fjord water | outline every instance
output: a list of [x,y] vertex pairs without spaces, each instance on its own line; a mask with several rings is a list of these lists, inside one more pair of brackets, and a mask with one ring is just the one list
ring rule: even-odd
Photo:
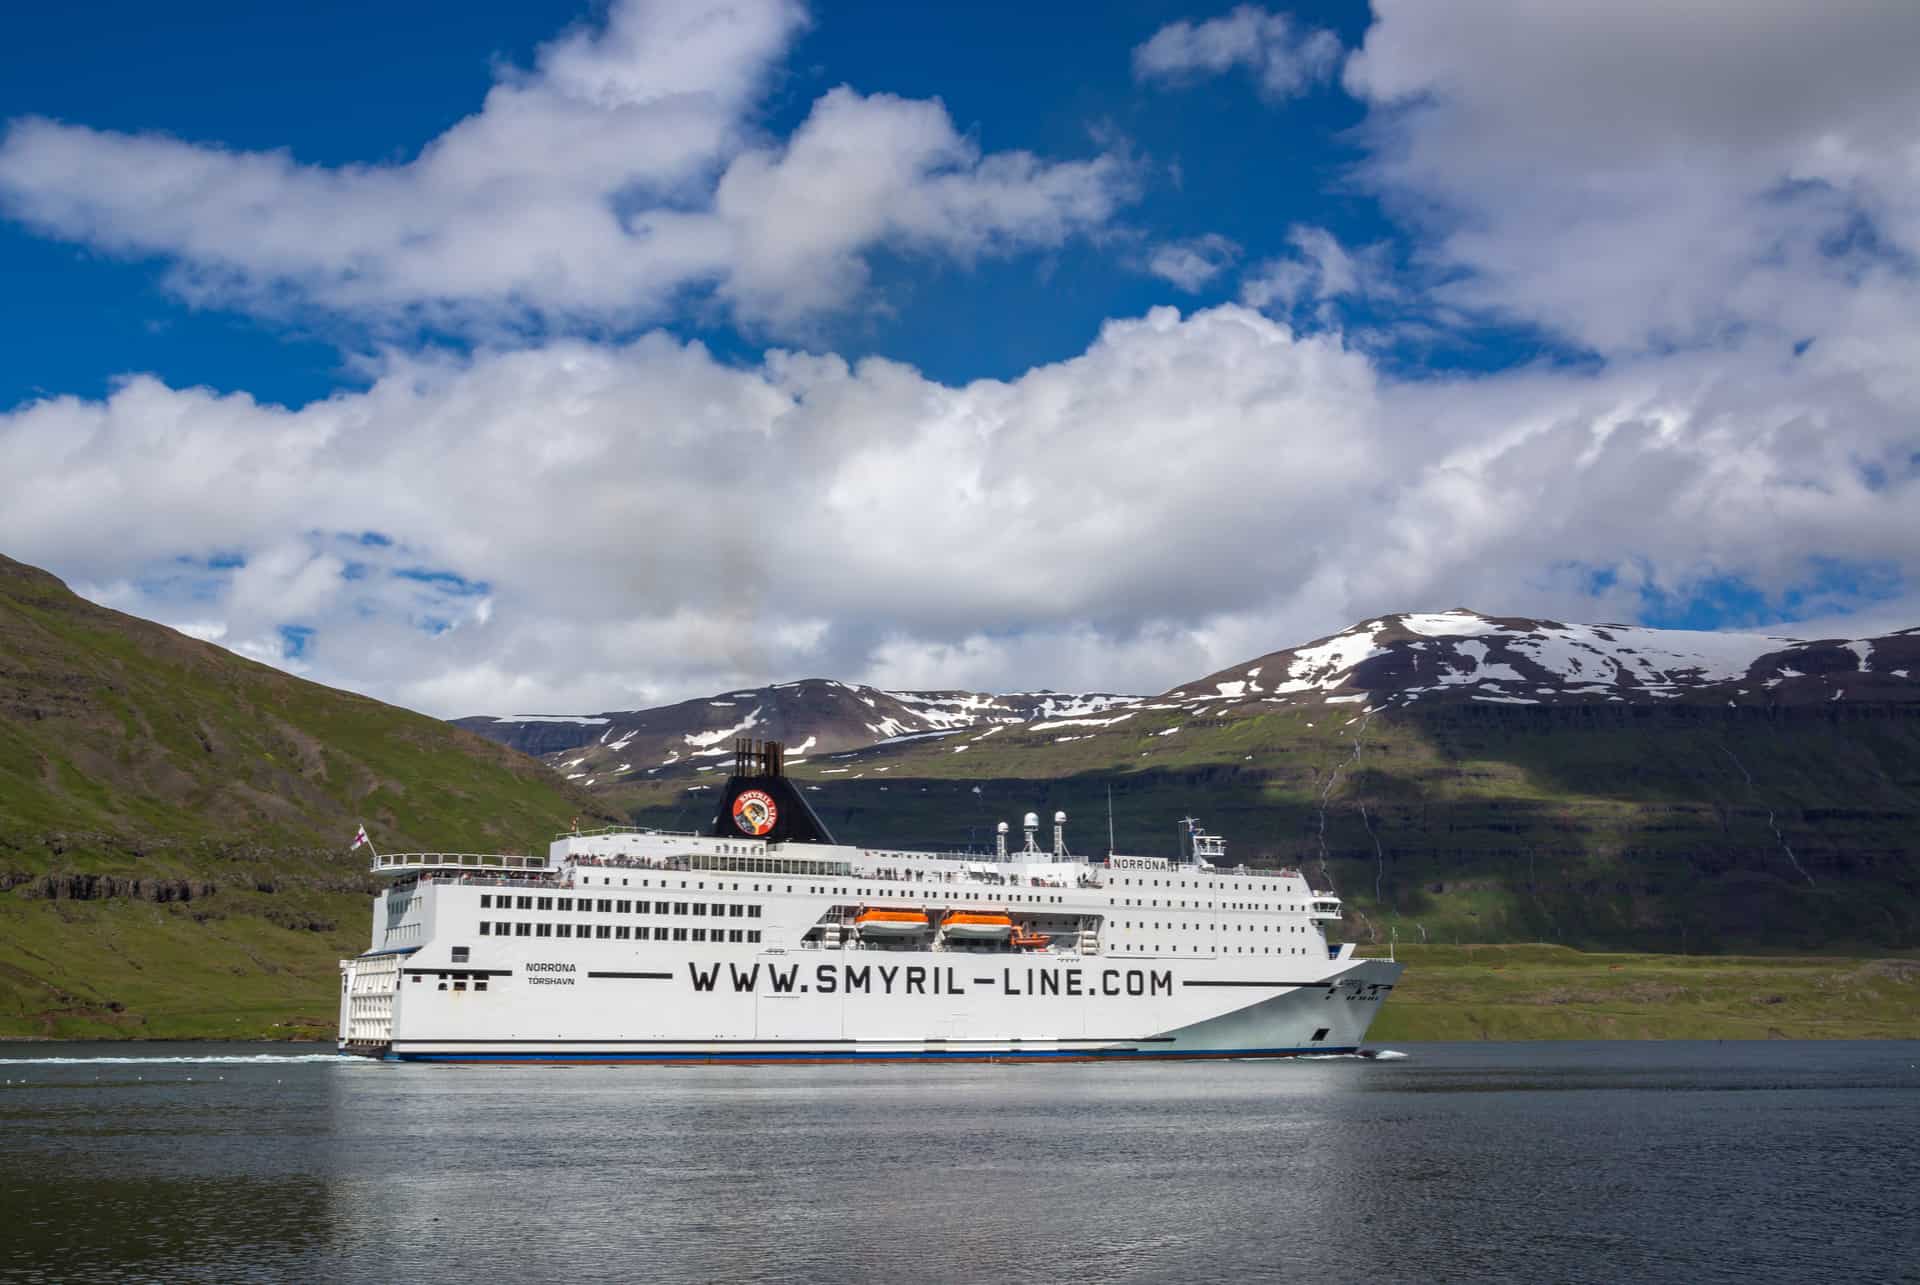
[[1920,1042],[1407,1045],[1405,1059],[1126,1065],[722,1068],[404,1066],[262,1052],[258,1046],[16,1045],[0,1054],[0,1279],[29,1281],[796,1280],[1688,1280],[1896,1279],[1916,1271],[1914,1157],[1920,1154]]

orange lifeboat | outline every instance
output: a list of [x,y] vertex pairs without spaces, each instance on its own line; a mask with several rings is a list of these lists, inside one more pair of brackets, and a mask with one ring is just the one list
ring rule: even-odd
[[863,936],[907,936],[925,932],[930,925],[926,912],[914,910],[869,909],[861,911],[855,918],[854,926]]
[[1020,928],[1015,931],[1010,940],[1010,946],[1016,950],[1043,950],[1051,944],[1051,938],[1047,935],[1028,928]]
[[952,912],[942,920],[942,930],[950,939],[971,940],[1004,941],[1013,935],[1014,927],[1010,916],[1004,913]]

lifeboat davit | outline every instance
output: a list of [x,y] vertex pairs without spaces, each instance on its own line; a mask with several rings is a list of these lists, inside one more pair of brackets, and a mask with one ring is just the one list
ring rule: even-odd
[[854,926],[864,936],[906,936],[926,932],[929,926],[928,916],[924,911],[872,909],[862,911],[855,917]]
[[948,915],[942,922],[942,928],[947,937],[955,939],[1004,941],[1014,933],[1014,926],[1010,917],[1001,913],[956,912]]

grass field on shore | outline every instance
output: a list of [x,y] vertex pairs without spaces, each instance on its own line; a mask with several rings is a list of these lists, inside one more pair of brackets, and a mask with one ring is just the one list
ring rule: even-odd
[[[1402,946],[1396,956],[1408,968],[1368,1034],[1370,1046],[1422,1040],[1920,1038],[1920,958],[1770,957],[1582,953],[1565,947],[1534,945]],[[331,1039],[338,981],[334,960],[361,945],[343,934],[292,933],[244,915],[198,923],[180,907],[7,904],[0,898],[0,1038],[137,1039]],[[66,987],[56,990],[32,979],[55,959],[65,960]]]
[[1920,1038],[1920,960],[1909,958],[1702,956],[1584,953],[1561,947],[1532,945],[1399,946],[1396,957],[1408,968],[1368,1034],[1369,1045],[1422,1040]]

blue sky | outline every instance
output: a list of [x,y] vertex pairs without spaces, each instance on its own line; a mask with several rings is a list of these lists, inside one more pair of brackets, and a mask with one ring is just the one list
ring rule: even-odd
[[1448,607],[1701,628],[1913,624],[1917,405],[1907,366],[1920,222],[1909,6],[1864,3],[1718,15],[1629,2],[1586,16],[1476,0],[1445,18],[1418,4],[954,6],[623,3],[339,6],[313,12],[230,5],[41,9],[18,17],[0,59],[0,274],[15,305],[0,314],[0,550],[53,568],[92,596],[308,674],[440,713],[618,707],[814,673],[903,684],[1154,688],[1390,610]]
[[[1073,6],[977,5],[957,13],[900,5],[854,5],[818,10],[756,118],[772,134],[791,133],[819,93],[843,83],[944,102],[959,124],[989,147],[1070,156],[1095,152],[1094,132],[1124,136],[1145,170],[1126,233],[1232,237],[1253,257],[1281,249],[1292,221],[1320,222],[1365,243],[1394,235],[1374,200],[1339,189],[1359,150],[1344,137],[1365,114],[1347,95],[1315,91],[1283,113],[1263,111],[1251,77],[1228,78],[1208,93],[1139,94],[1130,69],[1130,50],[1163,24],[1189,16],[1180,4],[1113,5],[1096,24]],[[163,24],[137,4],[90,10],[43,8],[23,15],[20,38],[0,54],[0,119],[43,115],[105,129],[161,133],[248,150],[289,149],[300,161],[337,166],[407,157],[469,112],[488,88],[497,61],[528,65],[540,43],[595,12],[577,3],[454,6],[345,4],[312,11],[236,4],[195,4]],[[220,307],[188,307],[157,284],[161,265],[48,240],[15,223],[0,228],[0,272],[32,293],[37,306],[5,317],[0,400],[10,404],[44,393],[98,394],[130,370],[298,404],[355,381],[339,350],[366,341],[348,319],[301,315],[270,324]],[[959,267],[910,258],[885,264],[875,284],[891,315],[830,317],[806,338],[846,354],[878,353],[912,363],[939,380],[1003,377],[1083,351],[1105,318],[1137,314],[1169,297],[1164,282],[1122,266],[1112,246],[1071,245],[1037,259]],[[1294,8],[1300,20],[1358,39],[1366,11],[1351,4]],[[674,328],[728,351],[756,352],[765,338],[681,317]],[[1179,299],[1201,304],[1233,298],[1232,277]],[[1531,350],[1503,336],[1491,361],[1518,360]],[[1470,359],[1451,346],[1439,360]]]

